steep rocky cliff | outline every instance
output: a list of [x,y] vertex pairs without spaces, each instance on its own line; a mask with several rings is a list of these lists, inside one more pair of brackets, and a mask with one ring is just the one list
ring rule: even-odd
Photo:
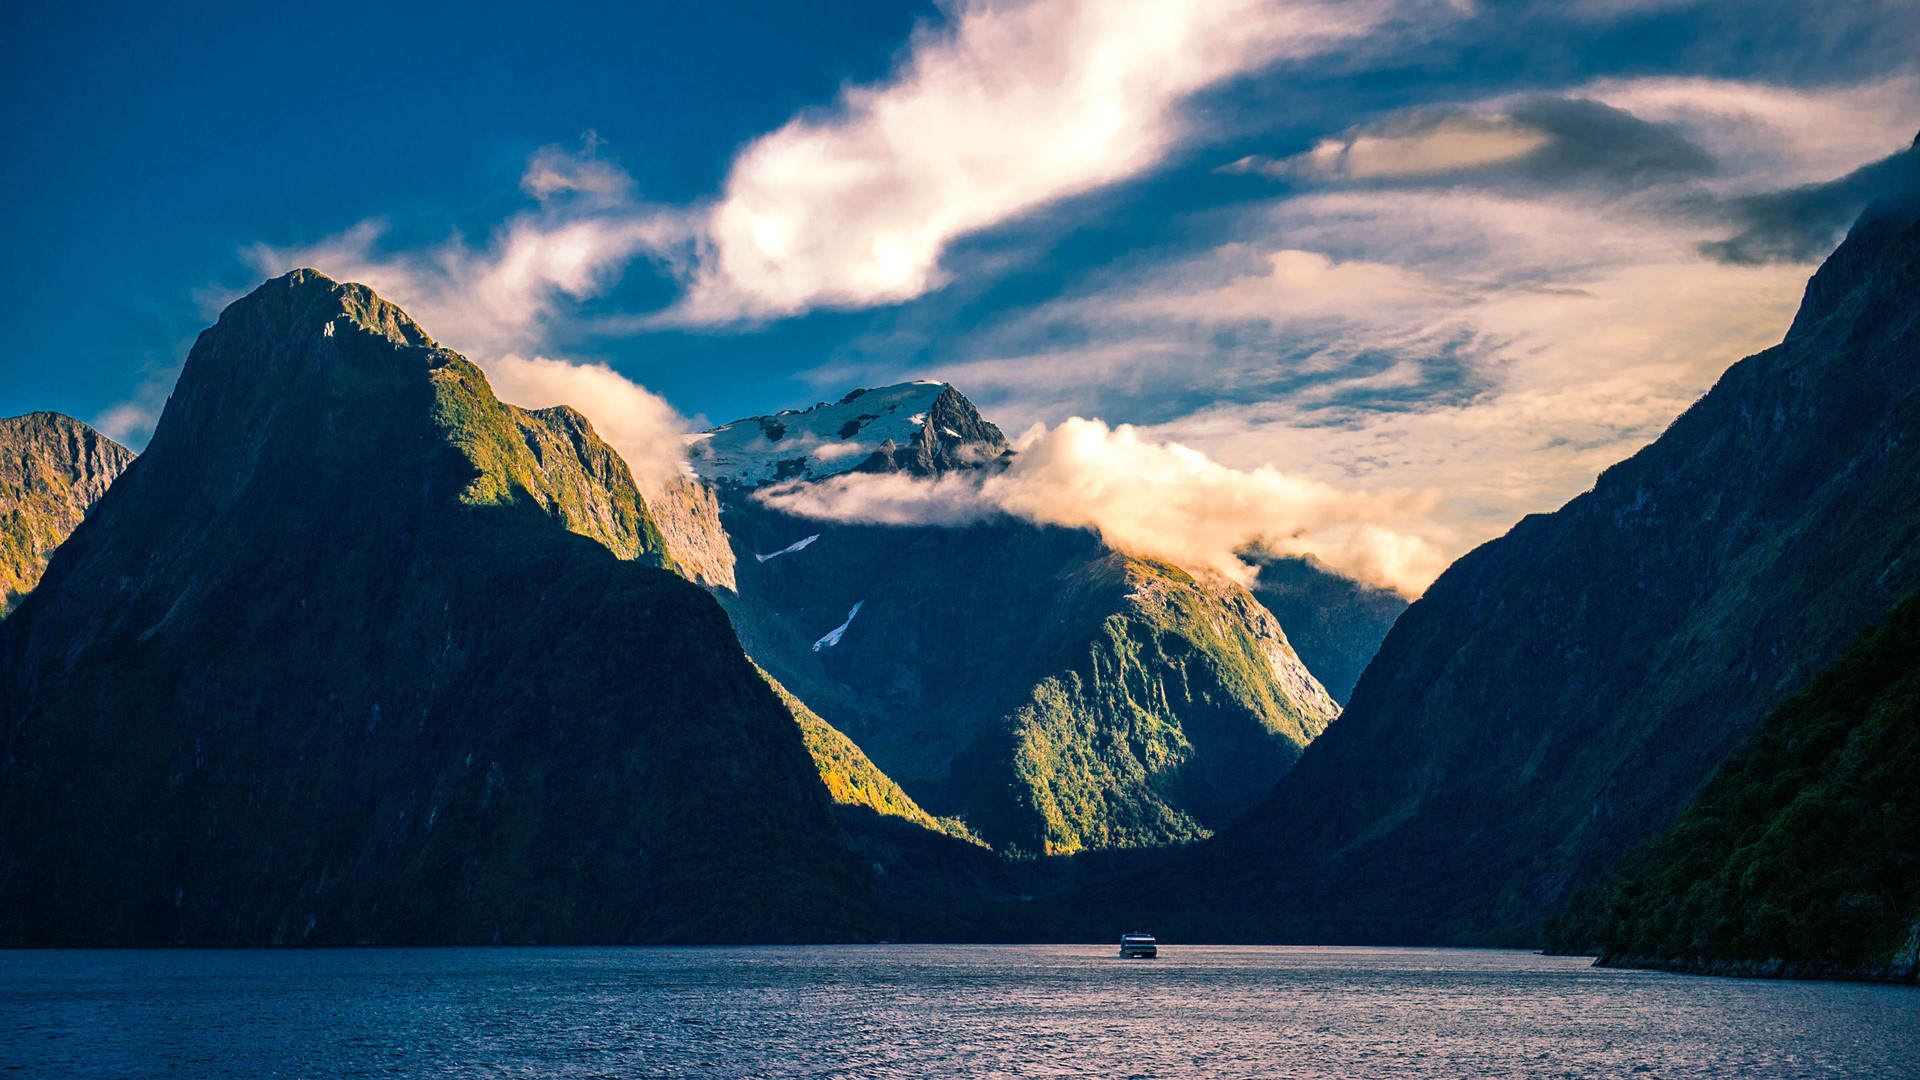
[[1348,707],[1265,802],[1173,876],[1139,883],[1129,902],[1155,905],[1188,935],[1300,941],[1538,943],[1542,917],[1607,870],[1639,838],[1671,824],[1684,803],[1762,718],[1920,583],[1920,503],[1913,497],[1920,459],[1920,237],[1910,205],[1883,204],[1868,213],[1810,283],[1802,310],[1783,344],[1737,363],[1655,443],[1601,475],[1594,488],[1552,515],[1536,515],[1458,561],[1396,623],[1355,689]]
[[1344,706],[1358,678],[1409,601],[1395,590],[1374,586],[1340,575],[1312,557],[1280,556],[1256,547],[1239,554],[1258,570],[1250,591],[1279,620],[1299,657],[1335,701]]
[[871,873],[846,846],[798,725],[738,646],[722,610],[705,592],[665,571],[660,535],[623,464],[572,410],[523,411],[496,401],[480,371],[366,289],[299,270],[234,303],[196,343],[150,445],[55,555],[40,586],[0,628],[0,712],[7,748],[0,774],[0,942],[11,944],[822,940],[863,933]]
[[720,521],[720,506],[712,489],[695,477],[680,477],[646,494],[646,502],[661,531],[668,556],[682,576],[695,583],[732,593],[737,590],[735,575],[735,557]]
[[0,420],[0,617],[8,614],[37,583],[53,551],[62,543],[133,459],[133,453],[81,422],[57,413],[39,412]]
[[836,403],[729,424],[694,443],[693,461],[719,493],[738,588],[722,596],[749,653],[934,814],[958,816],[1001,851],[1048,854],[1182,842],[1207,836],[1264,794],[1338,709],[1299,661],[1275,619],[1238,584],[1115,552],[1093,533],[999,518],[962,526],[892,526],[813,520],[779,512],[755,497],[766,484],[876,470],[932,477],[1000,464],[1010,451],[1003,436],[950,385],[919,383],[855,392]]

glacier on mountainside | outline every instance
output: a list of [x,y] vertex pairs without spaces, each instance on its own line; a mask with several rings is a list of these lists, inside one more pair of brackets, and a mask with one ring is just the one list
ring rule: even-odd
[[780,555],[801,551],[818,539],[821,534],[814,534],[806,537],[770,554],[754,554],[757,562],[763,563]]
[[835,628],[814,643],[812,647],[813,651],[818,652],[823,648],[837,645],[864,603],[864,600],[855,604],[849,612],[846,621]]

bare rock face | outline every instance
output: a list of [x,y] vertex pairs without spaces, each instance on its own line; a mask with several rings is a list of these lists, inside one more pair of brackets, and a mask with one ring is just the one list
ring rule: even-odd
[[920,476],[936,476],[956,470],[981,467],[1001,463],[1012,451],[999,428],[983,419],[974,405],[951,384],[943,386],[926,412],[924,423],[902,444],[890,440],[858,467],[861,472],[905,472]]
[[728,542],[720,518],[720,504],[712,488],[698,477],[681,477],[646,494],[647,505],[663,536],[666,548],[676,568],[690,581],[711,588],[737,593],[735,570],[736,557]]
[[135,454],[78,420],[50,411],[0,419],[0,617],[11,611],[37,583],[55,549],[66,539],[119,475],[133,462]]

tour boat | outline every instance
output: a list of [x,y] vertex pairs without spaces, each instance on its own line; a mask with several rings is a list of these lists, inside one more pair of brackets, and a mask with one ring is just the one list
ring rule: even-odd
[[1124,933],[1120,942],[1120,957],[1125,958],[1157,958],[1157,942],[1153,935],[1141,932]]

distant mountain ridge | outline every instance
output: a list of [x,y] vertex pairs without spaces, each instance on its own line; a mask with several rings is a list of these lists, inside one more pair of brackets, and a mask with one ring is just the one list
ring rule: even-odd
[[697,474],[719,484],[752,488],[789,480],[816,480],[851,472],[903,472],[924,476],[991,463],[1004,457],[1010,449],[1001,430],[984,420],[972,404],[949,384],[921,381],[871,389],[855,389],[835,403],[738,420],[692,437],[689,441],[690,465]]
[[1366,584],[1336,573],[1313,557],[1279,556],[1255,547],[1238,553],[1257,570],[1250,588],[1256,599],[1277,617],[1298,655],[1335,701],[1344,706],[1360,676],[1401,613],[1411,602],[1394,590]]
[[1357,685],[1348,707],[1263,804],[1169,875],[1111,893],[1111,902],[1153,906],[1190,937],[1247,940],[1536,945],[1543,918],[1601,875],[1639,838],[1669,825],[1692,793],[1777,705],[1920,583],[1920,504],[1914,499],[1920,444],[1920,239],[1909,200],[1873,207],[1809,283],[1806,301],[1785,342],[1735,365],[1656,442],[1602,474],[1594,488],[1551,515],[1535,515],[1459,560],[1399,619]]
[[927,478],[1004,465],[1013,454],[1002,433],[951,385],[924,382],[855,391],[835,403],[734,422],[693,440],[692,466],[712,483],[733,561],[732,584],[719,592],[749,653],[934,814],[957,816],[1002,850],[1041,854],[1163,845],[1205,837],[1261,796],[1339,709],[1296,657],[1280,625],[1238,584],[1115,551],[1091,531],[1042,526],[1002,516],[963,526],[898,526],[806,519],[765,504],[756,493],[774,484],[812,482],[856,472],[897,472]]
[[51,411],[0,419],[0,617],[8,614],[37,583],[50,556],[133,460],[134,453],[79,421]]
[[480,371],[367,289],[297,270],[236,301],[196,343],[151,443],[54,556],[40,585],[0,627],[0,712],[7,748],[0,774],[0,942],[13,945],[847,940],[871,933],[873,873],[847,845],[799,725],[741,651],[721,609],[702,591],[659,568],[673,565],[624,464],[571,409],[523,410],[498,402]]

